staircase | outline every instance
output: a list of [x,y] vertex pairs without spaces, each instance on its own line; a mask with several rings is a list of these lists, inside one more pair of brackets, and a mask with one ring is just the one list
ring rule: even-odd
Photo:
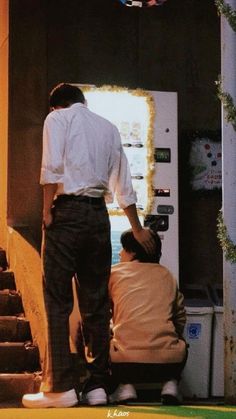
[[16,288],[14,273],[9,269],[5,251],[0,248],[0,404],[10,401],[21,399],[23,394],[28,393],[33,393],[38,392],[41,380],[39,354],[38,347],[33,344],[29,322],[25,316],[20,292]]

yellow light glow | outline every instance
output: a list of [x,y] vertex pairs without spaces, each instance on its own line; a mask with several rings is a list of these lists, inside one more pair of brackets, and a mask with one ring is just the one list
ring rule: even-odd
[[[86,98],[90,110],[106,118],[116,125],[120,133],[123,146],[129,162],[134,188],[137,194],[138,199],[137,206],[139,215],[144,215],[151,211],[153,200],[153,191],[152,180],[154,171],[153,128],[155,113],[154,101],[152,95],[148,92],[140,89],[132,90],[116,86],[103,86],[98,88],[94,86],[81,86]],[[108,206],[110,215],[123,215],[123,211],[119,209],[117,202]]]

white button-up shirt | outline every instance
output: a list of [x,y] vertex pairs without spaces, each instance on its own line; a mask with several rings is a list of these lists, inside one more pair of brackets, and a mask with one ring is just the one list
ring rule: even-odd
[[40,181],[41,185],[48,184],[57,184],[57,195],[63,194],[86,195],[93,197],[99,197],[104,196],[107,203],[112,203],[115,194],[120,207],[124,208],[136,202],[136,194],[133,189],[128,161],[122,147],[119,131],[113,124],[100,116],[92,112],[84,105],[80,103],[76,103],[67,108],[59,109],[49,113],[44,122],[43,137],[43,148],[42,163]]

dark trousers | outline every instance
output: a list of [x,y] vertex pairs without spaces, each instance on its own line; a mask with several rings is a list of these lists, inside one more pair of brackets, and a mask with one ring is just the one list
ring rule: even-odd
[[103,199],[91,199],[86,201],[81,198],[66,196],[62,195],[54,202],[53,215],[53,223],[44,231],[44,239],[42,248],[44,275],[44,296],[48,325],[48,339],[43,368],[43,381],[41,387],[42,391],[60,392],[69,390],[74,387],[69,340],[69,317],[73,308],[72,278],[76,274],[78,281],[77,289],[79,305],[82,321],[82,327],[87,365],[90,375],[87,385],[86,391],[103,386],[109,370],[109,321],[110,317],[108,291],[108,282],[110,274],[111,258],[110,225],[106,207]]
[[181,378],[181,374],[183,370],[186,363],[188,354],[186,349],[186,355],[183,361],[179,363],[158,364],[156,363],[151,364],[147,363],[111,363],[111,369],[112,373],[109,384],[109,392],[112,393],[120,383],[125,384],[129,383],[133,384],[138,383],[163,383],[172,379],[175,379],[179,382]]

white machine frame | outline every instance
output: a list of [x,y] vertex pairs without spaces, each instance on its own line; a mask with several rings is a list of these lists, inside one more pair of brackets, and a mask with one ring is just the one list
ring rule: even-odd
[[[162,253],[161,264],[168,267],[179,282],[179,220],[178,197],[178,143],[177,120],[177,92],[142,91],[151,95],[154,101],[154,108],[153,147],[153,152],[156,158],[154,174],[152,181],[155,195],[153,199],[153,203],[151,212],[145,220],[141,217],[141,221],[147,225],[151,222],[158,222],[158,231],[162,241]],[[118,262],[119,234],[126,229],[130,228],[129,222],[125,216],[119,215],[110,216],[112,232],[116,232],[116,256],[112,261]],[[110,116],[106,116],[103,110],[99,110],[99,103],[97,108],[92,104],[92,110],[115,123],[115,116],[113,121]],[[87,86],[79,85],[81,88],[86,87],[84,91],[86,96],[86,90],[91,87],[93,91],[97,86]],[[116,95],[116,88],[112,86],[107,86],[113,91]],[[130,93],[136,95],[136,91],[129,90]],[[106,87],[97,89],[103,91]],[[91,103],[91,96],[88,101]],[[118,88],[119,92],[123,88]]]

